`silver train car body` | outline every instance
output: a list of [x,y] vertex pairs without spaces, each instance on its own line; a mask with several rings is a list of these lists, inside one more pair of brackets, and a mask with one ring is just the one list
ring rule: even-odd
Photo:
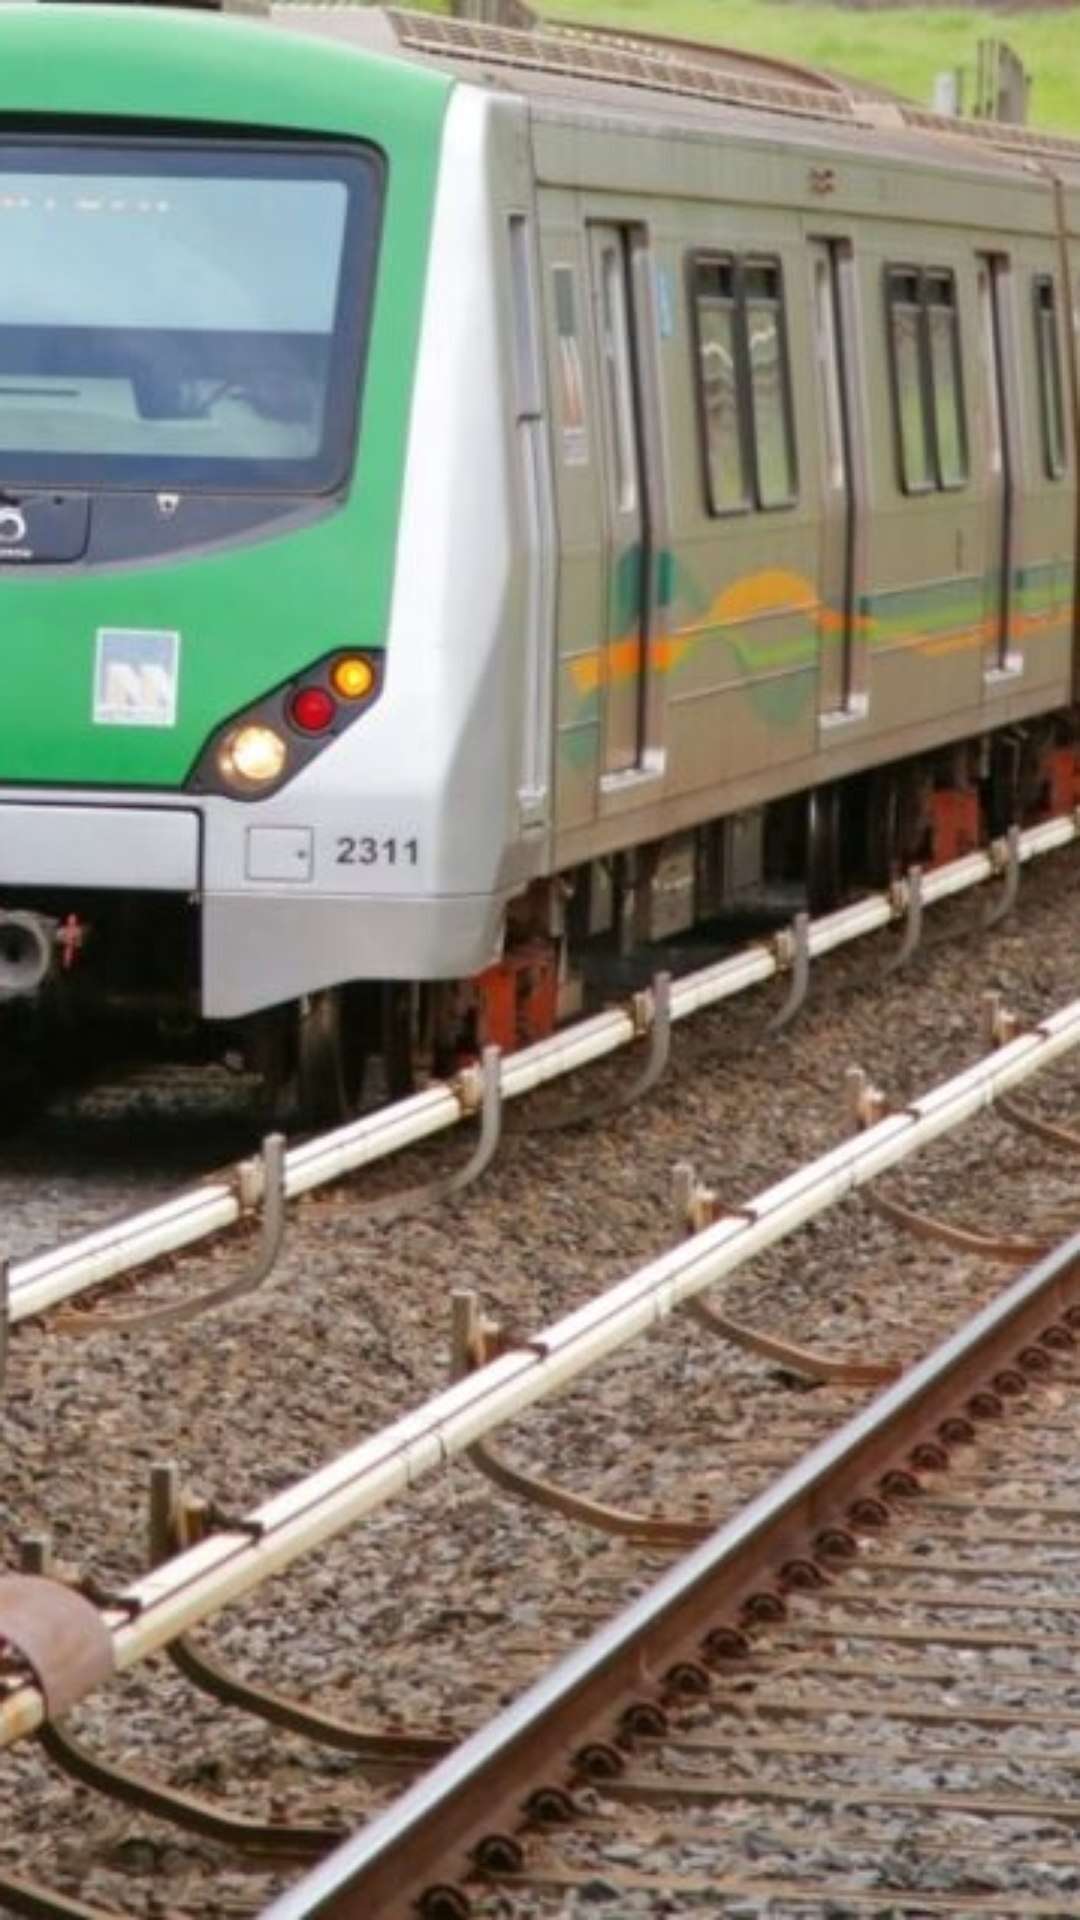
[[519,1038],[571,1003],[567,941],[662,938],[759,890],[772,873],[843,877],[919,854],[945,858],[971,833],[1072,796],[1077,492],[1075,291],[1080,285],[1080,148],[1003,129],[958,130],[908,108],[610,41],[467,28],[428,16],[297,6],[276,8],[244,30],[328,40],[360,58],[411,62],[450,76],[420,318],[380,700],[265,801],[179,791],[0,789],[0,903],[78,888],[182,898],[198,920],[196,976],[177,981],[201,1016],[235,1022],[349,983],[451,983],[433,1018],[446,1037],[516,950],[548,951],[552,988],[538,1013],[511,979],[511,1026]]

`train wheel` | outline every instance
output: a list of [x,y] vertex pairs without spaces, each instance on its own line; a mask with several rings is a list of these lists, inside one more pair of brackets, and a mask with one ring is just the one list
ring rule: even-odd
[[883,889],[900,873],[903,863],[902,854],[904,845],[903,800],[900,780],[895,770],[887,768],[874,771],[864,783],[865,803],[861,810],[864,841],[863,876],[870,886]]
[[[252,1017],[242,1041],[246,1066],[261,1079],[260,1109],[267,1124],[315,1131],[340,1124],[358,1113],[366,1093],[375,1101],[402,1097],[415,1088],[418,1056],[417,1033],[419,1002],[416,990],[405,983],[353,983],[312,993],[301,1000]],[[369,1062],[375,1068],[370,1088],[367,1084]]]
[[387,982],[380,988],[379,1021],[379,1049],[382,1059],[387,1099],[403,1098],[415,1090],[417,1071],[418,993],[409,983]]
[[840,787],[834,783],[812,790],[807,798],[806,884],[809,911],[813,914],[828,912],[838,904],[841,892]]
[[301,1126],[311,1129],[334,1126],[351,1117],[358,1109],[362,1095],[367,1052],[367,1038],[359,996],[346,986],[321,990],[303,998],[297,1008],[295,1089],[298,1118]]

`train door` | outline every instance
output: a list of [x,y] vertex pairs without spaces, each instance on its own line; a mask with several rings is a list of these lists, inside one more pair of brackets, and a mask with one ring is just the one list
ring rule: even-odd
[[1008,669],[1015,511],[1014,450],[1016,446],[1015,407],[1010,371],[1009,260],[1002,254],[984,254],[978,258],[978,290],[985,429],[986,517],[984,552],[984,671],[991,675]]
[[818,379],[822,457],[822,522],[819,590],[822,608],[819,665],[819,711],[823,720],[857,716],[865,711],[865,645],[860,641],[856,613],[856,584],[860,511],[865,492],[859,455],[860,404],[854,355],[856,339],[852,248],[847,240],[819,239],[810,242],[813,326]]
[[643,751],[652,569],[650,514],[645,461],[639,320],[635,297],[634,248],[639,242],[636,228],[591,223],[588,232],[604,453],[606,532],[607,607],[601,680],[604,705],[601,771],[604,775],[622,774],[640,767]]

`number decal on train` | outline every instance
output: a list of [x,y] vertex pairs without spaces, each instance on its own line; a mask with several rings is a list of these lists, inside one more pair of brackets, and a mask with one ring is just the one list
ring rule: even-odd
[[383,865],[391,866],[400,865],[417,866],[419,858],[419,844],[416,838],[401,840],[395,835],[381,839],[376,836],[347,836],[339,836],[337,841],[336,864],[368,866]]

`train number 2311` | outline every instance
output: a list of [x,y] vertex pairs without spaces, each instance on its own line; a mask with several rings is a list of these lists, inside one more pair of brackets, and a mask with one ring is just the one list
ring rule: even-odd
[[359,865],[368,867],[378,865],[394,866],[398,865],[417,866],[419,857],[419,844],[416,838],[400,839],[396,836],[387,837],[346,835],[337,838],[335,859],[337,864]]

